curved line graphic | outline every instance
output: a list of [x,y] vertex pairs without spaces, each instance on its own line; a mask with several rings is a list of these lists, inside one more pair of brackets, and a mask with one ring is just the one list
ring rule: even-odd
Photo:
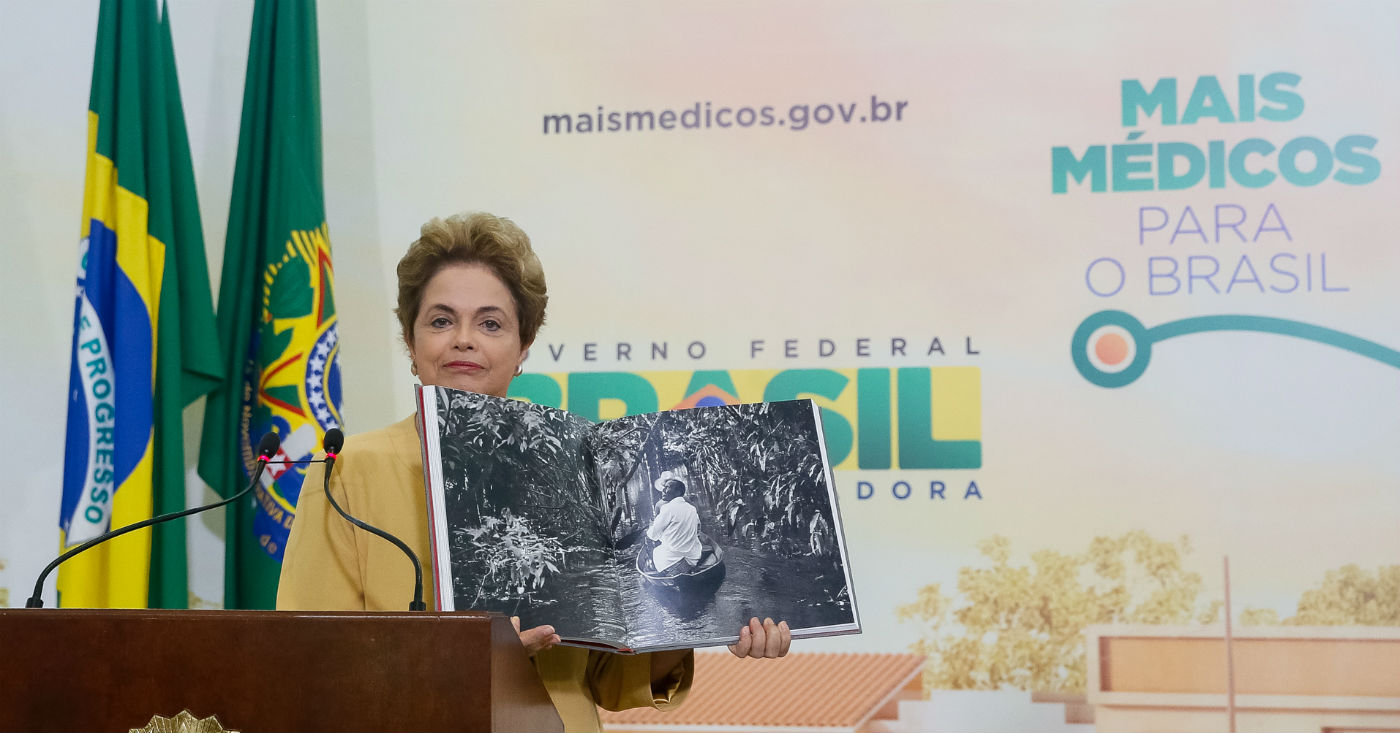
[[[1154,345],[1168,339],[1191,334],[1215,331],[1239,331],[1269,333],[1304,339],[1341,349],[1400,369],[1400,352],[1375,342],[1333,329],[1292,320],[1261,316],[1236,315],[1199,316],[1169,322],[1147,329],[1137,318],[1123,311],[1105,310],[1087,317],[1076,330],[1071,342],[1072,359],[1082,376],[1095,385],[1111,388],[1126,386],[1140,377],[1148,365]],[[1121,328],[1134,343],[1136,351],[1132,361],[1116,371],[1104,370],[1089,359],[1089,339],[1097,330],[1107,326]]]
[[1333,329],[1297,321],[1263,316],[1220,315],[1194,317],[1166,323],[1147,330],[1147,335],[1156,342],[1179,336],[1210,331],[1249,331],[1271,333],[1305,339],[1332,346],[1375,360],[1393,367],[1400,368],[1400,351],[1386,347],[1378,343]]

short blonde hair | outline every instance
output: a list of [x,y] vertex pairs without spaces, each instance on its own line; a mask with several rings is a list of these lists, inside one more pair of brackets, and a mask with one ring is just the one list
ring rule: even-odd
[[435,218],[422,225],[419,239],[413,242],[397,265],[398,295],[396,313],[406,342],[411,342],[414,324],[420,311],[423,294],[428,283],[443,267],[456,264],[480,264],[492,271],[511,293],[520,325],[521,345],[529,347],[544,322],[548,296],[543,268],[526,234],[511,220],[479,212],[467,214],[456,214],[445,219]]

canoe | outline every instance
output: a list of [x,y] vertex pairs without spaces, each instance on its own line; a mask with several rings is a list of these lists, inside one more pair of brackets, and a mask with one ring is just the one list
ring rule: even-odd
[[701,559],[698,565],[690,571],[676,575],[661,575],[657,573],[652,560],[651,547],[644,543],[637,553],[636,562],[637,569],[647,583],[655,587],[687,592],[700,591],[712,592],[719,587],[725,577],[725,569],[723,548],[705,533],[701,532],[699,536],[703,550]]

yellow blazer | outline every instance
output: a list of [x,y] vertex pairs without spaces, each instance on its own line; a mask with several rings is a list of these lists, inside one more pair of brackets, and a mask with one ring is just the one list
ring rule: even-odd
[[[324,475],[323,463],[309,467],[284,555],[276,607],[287,610],[407,610],[413,593],[413,570],[405,555],[389,543],[351,525],[330,507],[322,490]],[[337,501],[348,513],[403,540],[425,564],[425,600],[433,606],[429,535],[420,443],[413,416],[380,430],[349,437],[335,466],[329,485]],[[601,731],[597,707],[616,710],[638,707],[669,708],[680,703],[691,686],[694,668],[693,655],[687,655],[670,675],[655,685],[651,684],[650,655],[627,656],[558,645],[535,655],[534,664],[563,722],[566,731]]]

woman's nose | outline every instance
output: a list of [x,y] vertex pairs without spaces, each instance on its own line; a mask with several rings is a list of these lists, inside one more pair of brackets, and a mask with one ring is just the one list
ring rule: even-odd
[[459,350],[466,351],[475,350],[474,333],[470,327],[464,325],[456,329],[454,333],[454,347]]

